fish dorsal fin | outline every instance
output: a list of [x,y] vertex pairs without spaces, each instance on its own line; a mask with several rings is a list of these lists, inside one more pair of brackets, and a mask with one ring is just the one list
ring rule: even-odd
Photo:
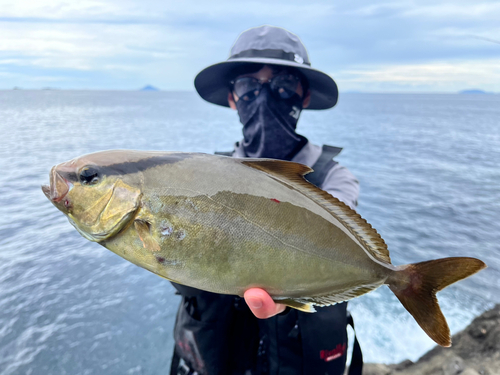
[[260,159],[246,158],[241,160],[242,163],[256,169],[260,170],[269,174],[279,179],[287,178],[291,181],[303,179],[303,175],[304,175],[313,171],[310,167],[299,163],[289,161],[285,161],[272,159]]
[[313,200],[330,213],[350,231],[373,257],[384,263],[391,263],[389,252],[385,242],[377,231],[364,219],[359,214],[344,203],[331,195],[305,180],[304,175],[312,171],[312,169],[304,165],[295,162],[267,159],[242,159],[241,163],[255,169],[261,170],[280,182],[295,189]]

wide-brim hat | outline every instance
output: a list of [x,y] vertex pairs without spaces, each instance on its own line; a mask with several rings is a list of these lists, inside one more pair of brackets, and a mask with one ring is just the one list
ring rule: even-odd
[[318,70],[312,68],[305,47],[297,36],[282,28],[265,25],[244,31],[238,38],[232,48],[228,60],[205,68],[196,76],[194,84],[197,91],[202,98],[211,103],[223,106],[229,107],[227,98],[231,80],[235,78],[234,72],[244,65],[253,64],[265,64],[292,67],[300,71],[308,81],[311,96],[310,103],[307,109],[325,109],[333,107],[338,101],[338,89],[334,80],[328,75]]

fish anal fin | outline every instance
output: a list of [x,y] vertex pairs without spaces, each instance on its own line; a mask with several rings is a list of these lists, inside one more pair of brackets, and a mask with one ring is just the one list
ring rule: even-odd
[[383,280],[372,283],[348,287],[342,290],[340,290],[331,294],[314,296],[286,298],[282,297],[275,297],[273,298],[276,303],[280,303],[295,309],[306,312],[314,312],[316,311],[313,306],[329,306],[352,299],[376,289],[385,283]]
[[314,308],[312,303],[305,303],[289,298],[291,299],[275,300],[276,303],[279,303],[298,310],[304,312],[312,313],[316,312],[315,308]]
[[311,303],[317,306],[328,306],[350,300],[372,291],[383,285],[384,281],[383,280],[372,283],[347,287],[343,290],[339,290],[333,293],[325,295],[320,295],[304,297],[296,298],[294,299],[297,301],[304,304]]
[[153,237],[150,229],[151,225],[147,222],[142,220],[134,220],[134,226],[144,247],[152,252],[157,252],[161,250],[160,246]]

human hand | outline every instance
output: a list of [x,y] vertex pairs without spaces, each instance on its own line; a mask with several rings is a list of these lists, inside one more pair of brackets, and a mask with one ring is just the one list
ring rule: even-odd
[[262,319],[266,319],[278,314],[285,310],[286,306],[282,304],[276,303],[265,290],[258,288],[252,288],[247,290],[244,294],[244,298],[247,304],[252,312],[257,318]]

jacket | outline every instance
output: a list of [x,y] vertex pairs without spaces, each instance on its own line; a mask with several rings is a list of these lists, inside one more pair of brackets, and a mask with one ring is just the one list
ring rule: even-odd
[[[174,332],[175,346],[170,375],[187,374],[206,375],[220,374],[243,375],[280,375],[319,374],[340,375],[344,373],[347,350],[347,334],[346,327],[350,318],[347,312],[347,302],[327,307],[317,307],[318,312],[311,314],[289,309],[275,317],[263,320],[256,319],[241,297],[216,294],[177,284],[173,285],[183,297],[178,311]],[[329,146],[319,146],[307,143],[292,160],[313,167],[314,172],[304,176],[310,181],[352,207],[356,207],[359,191],[358,182],[350,172],[332,159],[342,150]],[[234,151],[225,155],[240,157],[244,155],[238,142]],[[362,363],[361,352],[356,341],[357,348],[354,352],[358,363]]]

